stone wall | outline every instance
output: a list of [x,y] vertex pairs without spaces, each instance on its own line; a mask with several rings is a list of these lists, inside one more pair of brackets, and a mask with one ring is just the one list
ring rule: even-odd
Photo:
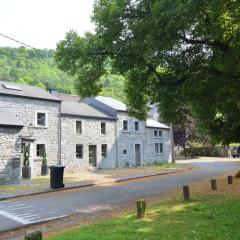
[[[159,163],[170,162],[171,160],[171,151],[172,151],[171,147],[170,130],[161,129],[155,128],[148,128],[150,127],[146,128],[146,133],[145,156],[145,164],[150,164]],[[163,152],[158,154],[155,153],[155,143],[163,143]],[[155,137],[154,134],[154,130],[161,130],[162,132],[162,137]]]
[[[130,166],[134,166],[136,165],[135,160],[135,144],[140,144],[141,146],[141,164],[142,166],[145,160],[144,143],[146,142],[145,127],[145,122],[141,121],[139,121],[139,131],[135,131],[135,127],[134,122],[138,120],[136,120],[128,115],[126,112],[118,112],[117,119],[117,135],[118,161],[118,165],[119,167]],[[128,131],[124,131],[123,128],[123,120],[128,120]]]
[[[62,135],[61,133],[62,141],[61,155],[62,157],[62,164],[66,166],[66,170],[69,170],[77,168],[89,168],[89,145],[96,145],[97,149],[97,168],[112,168],[116,167],[116,155],[115,132],[115,121],[96,119],[92,119],[77,117],[66,116],[62,116],[61,123],[62,121]],[[83,145],[83,159],[76,158],[76,147],[77,143]],[[76,120],[82,121],[82,134],[76,134]],[[107,157],[103,158],[101,155],[101,144],[107,144]],[[101,122],[106,122],[106,135],[101,134]]]
[[19,182],[20,178],[20,164],[21,148],[21,144],[19,136],[20,129],[16,128],[6,128],[0,127],[0,180],[0,185],[2,184],[11,183],[15,183]]
[[[136,166],[135,157],[135,144],[140,144],[141,148],[141,165],[145,165],[157,163],[162,162],[170,162],[171,156],[171,152],[170,131],[162,129],[154,128],[150,128],[146,127],[146,123],[143,121],[139,121],[139,127],[140,125],[139,131],[135,131],[134,123],[136,120],[128,115],[126,112],[118,112],[117,130],[117,134],[118,162],[118,166],[122,167],[125,166]],[[155,154],[155,143],[163,143],[163,153],[159,154]],[[129,128],[127,132],[123,130],[123,120],[128,120],[129,124]],[[162,137],[158,138],[154,137],[154,130],[162,130]]]
[[[25,126],[19,133],[19,137],[29,136],[30,134],[29,129],[31,129],[32,134],[31,138],[36,140],[31,144],[30,159],[30,165],[32,168],[32,175],[39,175],[41,170],[41,166],[42,158],[38,158],[36,155],[36,144],[45,144],[46,148],[47,158],[48,164],[57,164],[60,159],[60,102],[48,101],[9,96],[0,96],[0,108],[4,108],[15,114],[17,118],[23,122]],[[35,123],[36,123],[36,113],[39,111],[47,113],[47,127],[37,127]],[[0,160],[2,156],[2,153],[0,153]]]

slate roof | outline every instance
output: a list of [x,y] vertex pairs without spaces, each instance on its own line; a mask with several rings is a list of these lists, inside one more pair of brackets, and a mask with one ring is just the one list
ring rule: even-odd
[[81,99],[82,98],[76,95],[72,95],[68,94],[58,93],[57,95],[60,100],[70,102],[79,102]]
[[167,129],[169,130],[170,128],[166,125],[156,121],[152,119],[147,119],[146,123],[146,127],[156,128]]
[[[9,82],[0,81],[0,95],[7,95],[19,97],[23,97],[27,98],[44,100],[55,101],[60,101],[58,97],[55,96],[40,88],[33,86],[26,85]],[[4,85],[8,85],[13,87],[14,88],[16,87],[20,89],[20,90],[9,89],[4,86]]]
[[101,102],[118,111],[127,111],[127,105],[122,102],[110,97],[99,96],[98,95],[95,99]]
[[63,101],[61,105],[61,113],[64,115],[70,115],[83,117],[90,118],[109,119],[115,120],[116,119],[99,110],[90,105],[83,103],[75,102],[71,102]]
[[5,109],[0,109],[0,126],[8,126],[19,127],[23,127],[24,125],[16,116],[7,110]]

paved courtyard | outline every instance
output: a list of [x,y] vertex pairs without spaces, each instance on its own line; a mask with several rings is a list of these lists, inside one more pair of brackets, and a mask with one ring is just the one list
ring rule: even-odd
[[[71,187],[84,186],[92,184],[99,184],[110,183],[118,180],[148,175],[164,173],[170,172],[174,170],[187,168],[191,165],[182,163],[183,164],[161,164],[141,167],[108,169],[100,170],[77,170],[69,172],[65,172],[64,177],[64,183],[66,187]],[[8,185],[4,185],[0,186],[0,199],[3,198],[15,196],[23,194],[29,194],[38,192],[49,191],[50,189],[50,181],[49,176],[38,176],[40,177],[35,177],[30,180],[22,180],[20,184]]]

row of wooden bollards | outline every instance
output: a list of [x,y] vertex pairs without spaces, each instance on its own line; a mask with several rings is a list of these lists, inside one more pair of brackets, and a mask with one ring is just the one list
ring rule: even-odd
[[[136,201],[137,211],[137,218],[144,218],[146,209],[146,203],[144,199],[139,199],[141,200]],[[190,199],[190,193],[189,186],[183,186],[183,198],[185,201],[189,201]],[[217,189],[217,183],[216,179],[211,179],[210,184],[211,182],[211,190],[216,191]],[[228,184],[233,184],[233,176],[228,176],[227,178]]]
[[[189,186],[183,186],[183,199],[186,201],[190,200],[190,193]],[[211,190],[216,191],[217,189],[217,183],[216,179],[211,179]],[[227,179],[228,180],[228,184],[232,184],[233,182],[233,176],[228,176]]]

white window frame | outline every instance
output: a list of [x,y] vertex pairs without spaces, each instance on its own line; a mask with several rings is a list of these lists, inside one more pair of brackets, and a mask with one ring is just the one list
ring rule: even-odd
[[[48,113],[45,111],[36,111],[35,114],[35,127],[40,128],[47,128],[48,126]],[[38,118],[38,113],[42,113],[45,114],[45,125],[44,126],[42,125],[38,125],[38,120],[37,122]]]
[[[76,120],[75,123],[75,132],[78,136],[79,135],[83,134],[83,121],[81,120]],[[77,130],[77,122],[81,122],[81,133],[78,133]]]
[[[124,132],[129,132],[129,120],[125,119],[122,121],[122,128]],[[125,120],[127,123],[127,129],[124,129],[124,124]]]
[[37,146],[39,145],[43,145],[45,149],[46,152],[46,144],[44,143],[36,143],[35,146],[35,158],[37,159],[41,159],[44,157],[42,156],[38,156],[37,153]]

